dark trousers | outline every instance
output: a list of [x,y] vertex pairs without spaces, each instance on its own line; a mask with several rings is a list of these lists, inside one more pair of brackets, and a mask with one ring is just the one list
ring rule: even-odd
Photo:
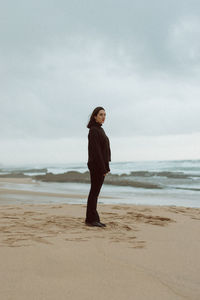
[[97,208],[97,202],[98,196],[104,180],[105,176],[97,171],[93,170],[90,170],[91,187],[90,190],[88,197],[87,204],[86,218],[85,221],[88,222],[92,222],[96,221],[99,222],[100,220],[99,213],[98,215]]

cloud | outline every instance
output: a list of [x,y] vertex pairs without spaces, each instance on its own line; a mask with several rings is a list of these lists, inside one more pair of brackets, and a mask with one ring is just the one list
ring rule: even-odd
[[[5,97],[1,104],[1,121],[2,129],[9,119],[9,123],[0,134],[2,138],[26,137],[51,138],[58,138],[78,136],[83,136],[89,114],[95,106],[102,105],[107,109],[107,115],[110,129],[113,136],[151,135],[192,133],[200,130],[200,125],[198,121],[198,114],[200,107],[198,100],[200,91],[196,81],[193,82],[187,78],[181,80],[175,76],[171,76],[163,72],[158,72],[143,76],[137,72],[138,64],[130,68],[129,59],[121,49],[112,56],[112,50],[110,46],[102,42],[79,37],[74,37],[63,42],[61,46],[56,45],[50,49],[41,49],[40,59],[36,60],[33,65],[28,62],[23,68],[25,72],[10,75],[11,84],[10,88],[5,83],[2,93]],[[22,70],[20,63],[15,61],[16,70]]]
[[187,70],[187,72],[193,71],[193,73],[199,75],[199,69],[200,47],[199,35],[200,33],[200,24],[199,17],[192,15],[185,15],[187,16],[182,16],[170,27],[168,41],[168,47],[175,61],[182,65],[182,68]]
[[117,1],[112,0],[90,1],[85,2],[76,0],[72,1],[22,1],[18,3],[4,2],[0,13],[1,21],[0,31],[2,46],[0,50],[0,78],[2,85],[0,93],[0,124],[1,130],[0,135],[1,141],[20,139],[34,139],[50,141],[76,138],[80,138],[87,135],[86,125],[90,114],[95,107],[100,105],[106,108],[107,116],[105,129],[112,138],[150,136],[155,137],[196,133],[200,132],[199,115],[200,107],[199,98],[200,94],[199,81],[199,20],[198,9],[200,5],[197,1],[175,1],[170,0],[165,3],[155,0],[150,2],[144,1]]

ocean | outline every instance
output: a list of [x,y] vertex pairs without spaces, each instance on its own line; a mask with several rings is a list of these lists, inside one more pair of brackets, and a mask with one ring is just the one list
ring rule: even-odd
[[[134,204],[157,205],[170,205],[190,207],[200,207],[200,160],[175,160],[159,161],[141,161],[119,162],[110,162],[111,175],[118,175],[117,181],[112,184],[104,184],[99,195],[99,203],[118,204]],[[34,184],[16,184],[4,183],[4,188],[21,189],[61,193],[81,193],[85,195],[85,199],[52,199],[51,202],[74,203],[86,203],[88,194],[90,187],[90,183],[70,182],[48,182],[38,181]],[[72,171],[83,173],[88,172],[87,163],[69,163],[67,164],[45,164],[33,165],[33,164],[17,166],[8,166],[0,165],[0,175],[23,173],[30,176],[40,175],[44,175],[48,173],[57,174],[61,174]],[[41,196],[41,200],[37,199],[42,203],[48,203],[48,197],[43,200]],[[133,183],[142,183],[142,186],[138,186]],[[22,201],[33,201],[27,198]],[[123,185],[124,180],[126,180],[126,185]],[[100,196],[105,197],[100,199]]]

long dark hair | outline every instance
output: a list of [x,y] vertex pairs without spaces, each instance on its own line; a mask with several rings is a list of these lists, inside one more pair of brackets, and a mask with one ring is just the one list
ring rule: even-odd
[[87,128],[91,128],[92,125],[95,124],[96,120],[95,120],[94,116],[98,116],[97,115],[100,110],[106,110],[102,107],[96,107],[93,111],[90,117],[90,119],[87,125]]

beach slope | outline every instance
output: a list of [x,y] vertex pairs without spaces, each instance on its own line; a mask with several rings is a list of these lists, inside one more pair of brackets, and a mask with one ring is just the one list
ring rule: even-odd
[[98,204],[98,211],[102,221],[108,225],[104,228],[89,227],[84,224],[86,205],[68,204],[19,204],[15,205],[0,205],[0,299],[8,300],[35,300],[97,299],[113,299],[118,300],[127,299],[150,300],[160,299],[164,300],[183,299],[200,300],[200,262],[199,258],[200,248],[200,209],[170,206],[115,205]]

